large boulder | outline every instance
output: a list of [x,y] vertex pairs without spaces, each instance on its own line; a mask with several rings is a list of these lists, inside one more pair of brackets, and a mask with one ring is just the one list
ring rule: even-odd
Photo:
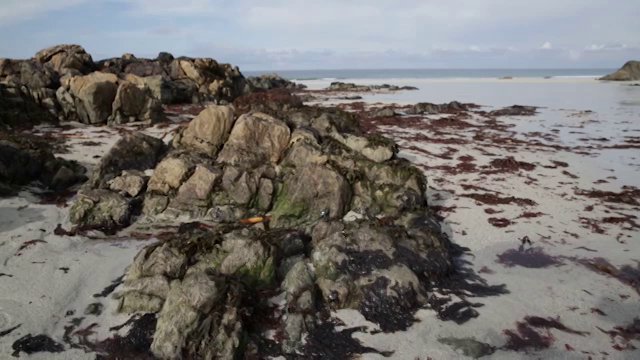
[[78,198],[71,208],[69,214],[71,223],[78,225],[82,229],[97,229],[107,233],[111,233],[129,224],[134,211],[134,204],[131,200],[115,192],[100,189],[84,191],[79,193]]
[[153,96],[151,91],[144,81],[136,77],[130,77],[134,82],[119,79],[115,74],[104,72],[94,72],[87,75],[68,78],[64,81],[62,86],[56,91],[55,96],[64,116],[68,120],[75,120],[90,124],[120,124],[130,122],[155,122],[163,119],[163,112],[160,101]]
[[631,81],[640,80],[640,61],[636,61],[632,60],[625,63],[622,68],[613,73],[600,78],[600,80],[619,81]]
[[345,178],[338,172],[328,166],[316,165],[309,165],[300,169],[286,177],[281,188],[277,193],[273,211],[273,225],[280,227],[293,227],[311,223],[323,219],[339,219],[347,212],[351,199],[351,187]]
[[35,54],[35,60],[42,64],[46,64],[52,68],[57,72],[61,74],[71,73],[75,74],[79,73],[84,74],[88,73],[94,69],[94,64],[91,55],[86,52],[84,48],[78,45],[65,45],[63,44],[44,49]]
[[118,89],[117,83],[118,79],[116,75],[105,73],[95,72],[88,75],[75,77],[70,80],[69,89],[75,100],[74,104],[80,121],[89,124],[105,124],[112,113],[112,106],[116,96]]
[[95,169],[86,185],[86,188],[100,188],[104,189],[109,188],[110,181],[121,174],[124,170],[137,170],[142,171],[153,168],[166,152],[167,146],[159,139],[138,132],[125,134],[101,160]]
[[160,101],[155,99],[147,92],[146,88],[141,88],[132,83],[126,82],[122,82],[119,86],[112,107],[112,115],[108,118],[109,123],[119,124],[138,121],[142,121],[151,123],[156,122],[162,119],[162,109]]
[[148,183],[148,191],[165,195],[166,195],[173,191],[177,190],[187,178],[190,171],[191,165],[188,159],[170,156],[162,160],[156,167]]
[[175,143],[180,146],[202,152],[211,156],[215,156],[227,139],[234,123],[234,113],[232,108],[228,106],[219,106],[211,105],[206,108],[193,120],[180,136],[176,138]]
[[218,157],[218,162],[234,165],[240,165],[244,167],[253,167],[267,163],[275,164],[278,163],[289,142],[290,136],[290,129],[284,122],[265,114],[260,113],[244,114],[237,120],[228,139]]

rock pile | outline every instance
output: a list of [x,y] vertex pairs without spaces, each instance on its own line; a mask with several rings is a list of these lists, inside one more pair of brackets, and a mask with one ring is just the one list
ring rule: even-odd
[[13,88],[12,93],[21,92],[42,108],[47,110],[58,119],[68,121],[78,121],[89,124],[118,124],[136,121],[154,122],[162,118],[162,104],[214,102],[212,103],[228,103],[252,90],[237,67],[226,64],[220,64],[210,58],[175,58],[170,54],[161,52],[156,59],[140,59],[128,53],[119,58],[104,60],[94,63],[93,58],[79,45],[59,45],[39,51],[33,58],[24,60],[0,59],[0,83],[6,88]]
[[[428,303],[430,284],[453,269],[449,247],[426,204],[424,175],[405,160],[395,158],[396,145],[388,139],[363,136],[353,115],[337,110],[302,106],[299,99],[279,91],[253,94],[237,100],[233,106],[208,106],[167,147],[157,140],[140,134],[123,138],[106,156],[71,209],[71,220],[83,228],[119,229],[133,222],[138,216],[153,223],[176,219],[187,219],[174,234],[142,250],[127,271],[117,296],[122,312],[156,313],[157,323],[150,351],[158,358],[229,358],[244,353],[262,354],[269,342],[281,353],[304,354],[304,336],[318,325],[320,309],[354,308],[385,331],[405,330],[413,321],[414,311]],[[267,308],[274,320],[270,322],[277,334],[276,340],[265,339],[258,320]],[[263,294],[282,294],[284,305],[280,310],[272,309]]]
[[336,82],[332,82],[326,90],[331,91],[354,92],[386,91],[414,90],[419,90],[415,87],[411,86],[399,86],[386,84],[378,85],[357,85],[353,83]]

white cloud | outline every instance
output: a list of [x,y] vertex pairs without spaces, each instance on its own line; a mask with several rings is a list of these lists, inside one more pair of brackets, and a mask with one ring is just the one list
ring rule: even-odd
[[602,51],[612,51],[625,50],[629,48],[629,46],[623,43],[608,43],[606,44],[593,44],[585,48],[585,51],[599,52]]
[[[509,66],[571,66],[594,59],[593,64],[618,63],[622,57],[638,57],[640,25],[636,15],[640,10],[640,3],[631,1],[617,2],[615,12],[609,10],[610,0],[540,0],[533,2],[506,0],[450,0],[446,2],[435,0],[197,0],[1,0],[0,25],[29,21],[17,35],[11,32],[0,33],[0,51],[3,56],[33,54],[41,45],[72,41],[81,42],[96,53],[108,56],[119,56],[123,51],[153,56],[162,50],[173,51],[176,55],[209,56],[232,62],[254,66],[285,67],[320,67],[385,66],[442,67]],[[79,4],[69,18],[77,17],[91,24],[81,30],[70,21],[62,23],[50,12]]]

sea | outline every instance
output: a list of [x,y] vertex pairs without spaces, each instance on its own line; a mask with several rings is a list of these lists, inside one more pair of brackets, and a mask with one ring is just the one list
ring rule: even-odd
[[529,78],[568,77],[585,77],[589,78],[600,77],[616,70],[614,69],[587,68],[583,69],[337,69],[303,70],[257,71],[242,71],[246,76],[254,76],[275,73],[287,79],[300,81],[309,80],[334,80],[338,81],[348,79],[385,79],[389,78],[404,79],[432,79],[455,78],[502,78],[506,77]]

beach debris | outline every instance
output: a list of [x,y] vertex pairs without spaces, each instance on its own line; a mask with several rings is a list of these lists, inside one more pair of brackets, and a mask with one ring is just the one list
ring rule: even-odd
[[239,220],[240,223],[245,224],[256,224],[261,223],[268,222],[272,219],[271,218],[270,216],[254,216],[256,217],[252,217]]
[[525,236],[518,240],[520,241],[522,246],[529,244],[531,246],[532,246],[532,242],[529,237],[530,236],[525,235]]
[[476,359],[493,354],[496,350],[496,347],[489,344],[485,343],[479,341],[474,338],[464,338],[447,337],[443,338],[438,338],[438,342],[447,345],[451,347],[455,350],[461,352],[465,356],[470,357]]
[[492,217],[487,219],[487,221],[492,225],[496,227],[501,228],[506,227],[514,223],[510,220],[505,218],[497,218]]
[[[555,338],[549,330],[554,329],[568,333],[583,336],[588,335],[588,332],[578,331],[570,328],[561,323],[559,318],[545,318],[537,316],[527,316],[521,321],[517,322],[516,330],[504,330],[503,332],[507,337],[507,342],[502,348],[509,350],[516,351],[543,350],[550,347],[555,342]],[[541,330],[545,330],[543,333]]]
[[99,316],[102,312],[105,306],[101,303],[95,302],[97,303],[92,303],[88,305],[84,312],[85,315],[90,315]]
[[618,351],[634,350],[638,348],[631,342],[633,341],[640,342],[640,318],[635,317],[630,324],[616,326],[611,330],[605,330],[599,327],[597,327],[600,331],[610,336],[613,344],[611,347]]
[[0,337],[2,337],[10,334],[17,329],[21,327],[22,324],[19,324],[15,326],[5,330],[1,331],[0,332]]
[[12,355],[16,358],[22,352],[29,354],[44,352],[56,353],[64,351],[64,346],[50,338],[49,336],[42,334],[33,336],[30,333],[13,342],[12,347],[14,351]]
[[40,239],[35,239],[33,240],[25,241],[18,249],[15,254],[15,256],[19,256],[22,255],[22,251],[35,245],[39,243],[47,243],[47,241]]

